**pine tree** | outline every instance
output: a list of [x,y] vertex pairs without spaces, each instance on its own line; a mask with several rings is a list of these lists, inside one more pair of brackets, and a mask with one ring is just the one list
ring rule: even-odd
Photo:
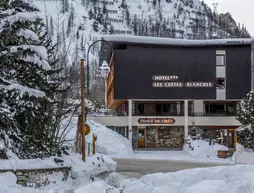
[[240,143],[246,147],[244,148],[249,148],[254,150],[254,91],[250,91],[244,99],[239,107],[238,114],[236,119],[240,122],[242,126],[240,127],[242,128],[239,133],[240,137],[239,142]]
[[[51,136],[51,131],[49,127],[52,117],[50,110],[54,101],[54,94],[59,89],[58,87],[61,82],[53,81],[49,81],[53,74],[57,72],[50,67],[56,62],[50,63],[48,53],[55,49],[49,46],[49,41],[46,37],[45,26],[42,22],[42,20],[35,12],[39,11],[30,4],[22,0],[5,0],[0,2],[0,28],[2,28],[0,32],[0,53],[1,51],[0,60],[0,124],[1,134],[3,134],[3,127],[8,130],[6,133],[9,139],[8,141],[5,136],[0,136],[1,140],[5,141],[5,146],[17,153],[19,157],[23,158],[42,157],[52,155],[53,153],[52,149],[56,152]],[[17,149],[9,145],[11,141],[15,141]]]

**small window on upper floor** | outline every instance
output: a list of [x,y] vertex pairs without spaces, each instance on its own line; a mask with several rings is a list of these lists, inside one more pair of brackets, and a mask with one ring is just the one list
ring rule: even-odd
[[216,85],[217,89],[225,89],[225,79],[223,78],[217,78],[216,81]]
[[216,66],[225,66],[225,55],[216,55]]

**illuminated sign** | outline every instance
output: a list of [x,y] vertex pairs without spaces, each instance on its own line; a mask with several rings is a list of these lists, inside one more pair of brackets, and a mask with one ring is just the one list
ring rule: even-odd
[[196,81],[188,82],[182,82],[178,81],[178,76],[172,75],[168,75],[170,76],[153,76],[152,78],[154,82],[152,84],[153,87],[158,88],[166,88],[179,87],[196,88],[205,88],[212,87],[214,86],[213,82],[194,82]]

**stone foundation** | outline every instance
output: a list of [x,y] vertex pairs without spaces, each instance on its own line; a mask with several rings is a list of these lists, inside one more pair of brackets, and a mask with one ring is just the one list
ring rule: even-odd
[[147,127],[146,133],[147,131],[146,141],[147,139],[146,147],[149,148],[182,148],[184,144],[184,129],[182,128],[178,128],[170,127],[172,128],[166,127]]
[[[182,127],[176,127],[158,126],[153,126],[149,127],[146,127],[146,134],[145,138],[146,144],[146,148],[151,148],[149,149],[157,148],[161,148],[161,149],[165,148],[178,149],[178,148],[182,149],[184,144],[184,128]],[[138,134],[137,127],[133,127],[132,129],[133,133],[133,142],[132,140],[133,149],[137,149],[138,147]]]
[[17,184],[19,184],[23,186],[28,186],[36,188],[40,187],[40,186],[49,184],[50,182],[47,177],[48,176],[54,174],[60,174],[63,176],[62,180],[64,181],[68,178],[70,170],[70,167],[59,167],[57,168],[52,168],[27,170],[24,169],[20,170],[0,170],[0,173],[11,172],[15,174],[17,178]]

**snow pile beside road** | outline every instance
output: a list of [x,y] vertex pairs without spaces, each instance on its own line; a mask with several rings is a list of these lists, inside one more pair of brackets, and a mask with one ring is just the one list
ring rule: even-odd
[[245,149],[241,144],[237,144],[236,149],[237,151],[234,153],[233,158],[234,163],[239,164],[254,164],[254,154],[253,150]]
[[92,134],[94,134],[97,136],[96,147],[96,152],[99,153],[110,156],[114,157],[115,156],[129,155],[133,155],[133,151],[131,142],[127,139],[121,135],[114,131],[106,127],[105,126],[90,120],[88,120],[87,123],[90,127],[91,131],[87,137],[87,141],[91,143],[92,143]]
[[152,174],[144,176],[139,179],[125,179],[121,181],[122,187],[114,187],[110,186],[104,181],[94,182],[76,190],[75,193],[88,192],[98,193],[105,192],[120,193],[118,192],[131,193],[172,193],[217,193],[228,193],[230,189],[230,193],[237,193],[241,192],[248,193],[254,193],[254,165],[237,165],[235,166],[224,166],[208,168],[199,168],[187,170],[184,170],[172,173],[160,173]]
[[[7,172],[5,173],[1,173],[0,176],[0,193],[3,190],[4,193],[4,190],[7,190],[10,188],[8,187],[14,186],[16,183],[17,179],[15,175],[11,172]],[[6,192],[8,191],[5,191]]]
[[80,154],[73,154],[70,156],[63,156],[64,164],[69,165],[71,165],[72,169],[72,173],[75,172],[85,172],[89,175],[97,175],[101,173],[108,172],[112,172],[116,170],[116,166],[117,166],[116,162],[109,157],[101,154],[96,154],[86,158],[86,162],[83,161]]
[[190,138],[188,138],[189,144],[185,144],[184,147],[184,151],[189,152],[187,153],[191,155],[190,156],[196,159],[209,160],[220,160],[222,159],[217,157],[218,151],[219,150],[230,150],[225,146],[221,145],[217,143],[210,145],[209,146],[209,142],[202,140],[193,140]]
[[[88,155],[86,158],[86,162],[82,161],[80,154],[73,154],[69,155],[64,155],[61,157],[52,157],[45,159],[28,160],[0,160],[1,169],[12,169],[16,170],[21,169],[44,169],[48,167],[53,168],[53,167],[70,166],[71,168],[70,174],[66,181],[62,181],[63,177],[63,173],[56,173],[44,175],[44,174],[40,177],[47,178],[50,183],[46,185],[42,184],[41,189],[46,190],[55,190],[52,192],[63,190],[63,191],[72,189],[73,190],[83,186],[90,183],[95,179],[97,180],[101,180],[101,176],[106,176],[111,173],[115,172],[117,164],[110,157],[100,154],[96,154],[89,157]],[[8,172],[6,173],[0,174],[0,192],[6,190],[17,193],[22,192],[27,192],[29,193],[34,191],[41,192],[39,189],[33,189],[16,185],[17,178],[12,172]]]
[[[96,153],[98,153],[114,157],[124,156],[128,156],[133,155],[133,151],[131,142],[127,139],[121,135],[105,126],[91,120],[87,120],[87,124],[89,125],[91,130],[89,134],[86,137],[86,142],[90,144],[91,147],[92,145],[92,136],[94,133],[97,137],[96,146]],[[65,121],[64,119],[62,125],[63,128],[67,126],[67,130],[69,131],[67,138],[67,139],[72,140],[73,140],[73,144],[74,146],[74,141],[76,136],[78,117],[73,117],[71,121],[70,122],[68,117]]]

